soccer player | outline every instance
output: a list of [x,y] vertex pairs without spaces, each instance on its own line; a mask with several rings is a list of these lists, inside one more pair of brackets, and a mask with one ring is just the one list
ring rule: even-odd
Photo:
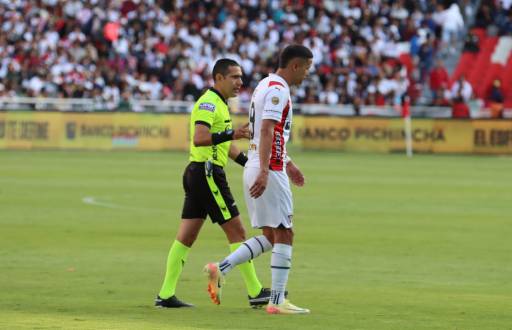
[[[190,123],[190,162],[184,171],[183,182],[185,197],[181,221],[176,238],[171,247],[168,255],[166,273],[162,287],[155,301],[155,306],[169,308],[190,307],[194,306],[178,299],[175,294],[176,286],[191,247],[198,235],[208,214],[213,222],[219,224],[229,241],[231,251],[236,250],[245,239],[245,231],[223,169],[229,158],[244,166],[247,160],[247,156],[231,143],[231,140],[249,138],[249,124],[234,130],[226,100],[238,94],[242,85],[242,70],[238,63],[229,59],[220,59],[214,64],[213,72],[214,86],[205,92],[193,106]],[[247,262],[239,265],[249,296],[250,306],[264,305],[270,299],[270,290],[262,287],[256,275],[253,263]]]
[[252,97],[250,111],[250,130],[251,134],[248,159],[244,169],[244,192],[252,227],[262,228],[262,234],[248,239],[236,250],[219,263],[210,263],[205,266],[205,271],[208,275],[209,281],[208,285],[209,291],[220,291],[224,276],[237,265],[244,263],[272,249],[271,264],[272,281],[271,296],[265,311],[271,314],[305,314],[311,312],[307,309],[295,306],[285,299],[285,290],[291,265],[293,234],[292,227],[293,205],[289,181],[300,187],[304,185],[304,175],[287,155],[286,146],[292,122],[292,106],[290,98],[290,86],[300,85],[307,75],[312,64],[313,53],[306,47],[299,45],[290,45],[283,50],[279,58],[279,67],[276,74],[271,74],[257,85]]

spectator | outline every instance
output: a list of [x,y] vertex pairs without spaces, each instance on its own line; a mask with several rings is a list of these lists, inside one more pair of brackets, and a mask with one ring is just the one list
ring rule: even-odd
[[[63,97],[77,96],[96,99],[99,107],[115,108],[123,98],[184,100],[196,97],[207,84],[210,65],[217,58],[228,56],[237,57],[245,71],[243,95],[250,95],[257,81],[275,68],[275,53],[287,43],[296,42],[308,45],[315,54],[315,66],[307,90],[298,91],[297,98],[307,102],[343,103],[356,101],[362,104],[375,104],[382,101],[392,105],[404,87],[391,88],[383,95],[379,93],[379,75],[395,81],[398,86],[416,86],[416,77],[410,73],[394,77],[400,65],[398,57],[408,43],[413,45],[411,54],[422,72],[422,80],[428,74],[436,51],[435,29],[442,29],[442,20],[436,25],[432,9],[437,2],[433,0],[411,1],[326,1],[319,5],[315,2],[233,1],[220,8],[212,1],[118,1],[96,0],[70,1],[39,1],[17,0],[15,5],[7,1],[0,2],[0,74],[6,95],[59,95]],[[393,68],[390,72],[382,73],[390,62]],[[30,68],[40,67],[43,72],[36,72]],[[393,83],[384,79],[384,87]]]
[[320,103],[331,104],[329,105],[334,105],[339,103],[339,94],[335,91],[334,82],[330,81],[327,85],[325,89],[320,93],[319,98]]
[[459,7],[456,3],[452,3],[449,8],[444,11],[443,19],[442,24],[442,43],[441,45],[442,49],[446,49],[450,53],[454,54],[456,51],[454,47],[456,43],[460,38],[464,25],[464,21]]
[[432,98],[435,99],[437,98],[436,92],[444,86],[449,85],[449,76],[447,71],[445,68],[441,59],[438,59],[433,69],[431,70],[429,78],[429,85],[432,92]]
[[426,40],[421,46],[418,55],[420,63],[419,62],[420,77],[420,81],[426,81],[427,76],[432,66],[434,59],[435,52],[434,39],[433,35],[429,35]]
[[455,100],[452,105],[452,118],[459,118],[457,119],[466,118],[470,118],[470,111],[468,105],[464,102],[458,101],[460,100]]
[[463,14],[464,22],[467,24],[469,21],[472,16],[473,18],[474,10],[474,5],[473,1],[469,0],[463,0],[459,2],[459,3],[461,7],[461,13]]
[[431,105],[434,106],[444,107],[448,107],[451,105],[450,100],[450,91],[445,87],[447,87],[445,84],[441,84],[435,92]]
[[492,84],[487,96],[486,101],[489,105],[489,109],[491,110],[491,118],[501,118],[502,116],[504,104],[504,97],[503,92],[501,86],[501,80],[495,79]]
[[465,40],[463,51],[464,52],[478,53],[480,50],[479,45],[479,41],[480,41],[478,36],[472,33],[468,33]]
[[496,13],[496,17],[495,17],[499,35],[508,35],[512,34],[512,10],[511,8],[512,4],[512,0],[506,1],[501,1],[497,3]]
[[454,83],[451,89],[451,99],[454,100],[459,100],[463,102],[468,102],[472,96],[473,90],[471,84],[466,80],[464,75],[461,75],[458,80]]
[[486,29],[494,24],[494,20],[492,10],[492,5],[485,1],[481,4],[481,6],[476,15],[475,20],[475,25],[476,27]]
[[464,75],[461,75],[459,79],[454,84],[451,89],[452,109],[452,118],[469,118],[470,116],[469,108],[467,104],[470,99],[472,95],[472,88],[470,84],[465,79]]

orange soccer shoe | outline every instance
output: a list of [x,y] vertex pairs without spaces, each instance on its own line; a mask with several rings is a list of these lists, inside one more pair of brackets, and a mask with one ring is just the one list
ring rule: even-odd
[[204,267],[204,271],[208,277],[208,286],[207,288],[210,298],[214,304],[219,305],[221,302],[222,286],[224,282],[224,277],[222,273],[219,268],[219,263],[209,263]]

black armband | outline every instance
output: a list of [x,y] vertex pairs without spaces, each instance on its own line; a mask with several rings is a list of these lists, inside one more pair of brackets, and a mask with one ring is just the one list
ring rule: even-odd
[[236,158],[234,161],[239,164],[240,164],[243,168],[248,160],[248,157],[243,153],[245,152],[240,152],[240,153]]
[[216,145],[227,141],[233,140],[234,131],[231,129],[225,131],[216,133],[212,133],[212,145]]

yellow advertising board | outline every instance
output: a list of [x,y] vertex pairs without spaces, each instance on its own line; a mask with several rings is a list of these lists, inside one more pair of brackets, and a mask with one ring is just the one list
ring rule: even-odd
[[[187,150],[189,143],[189,114],[115,113],[89,113],[0,111],[0,149],[54,149],[107,150]],[[320,149],[387,152],[401,151],[405,150],[405,135],[403,119],[397,118],[307,116],[294,116],[290,142],[307,149]],[[412,119],[413,150],[417,152],[440,153],[461,153],[512,154],[512,120],[464,120],[442,119]],[[247,122],[247,115],[237,115],[233,117],[234,128]],[[247,140],[234,142],[242,150],[247,150]]]
[[0,148],[11,149],[35,149],[48,148],[109,150],[122,149],[145,150],[186,150],[188,146],[188,114],[176,114],[102,113],[31,112],[0,112]]
[[[405,150],[405,138],[404,121],[400,118],[346,117],[305,116],[299,133],[303,147],[307,149],[322,149],[356,151],[392,152]],[[442,119],[412,119],[412,131],[413,149],[417,152],[442,153],[481,153],[512,154],[512,120],[464,120]]]
[[61,131],[57,124],[60,118],[60,113],[38,112],[0,112],[0,148],[6,149],[59,148]]
[[485,121],[476,121],[472,123],[473,127],[473,133],[472,140],[474,147],[473,152],[476,153],[512,154],[512,120],[487,120]]

